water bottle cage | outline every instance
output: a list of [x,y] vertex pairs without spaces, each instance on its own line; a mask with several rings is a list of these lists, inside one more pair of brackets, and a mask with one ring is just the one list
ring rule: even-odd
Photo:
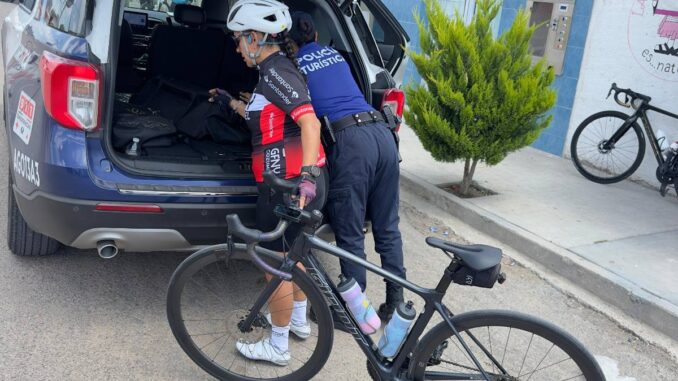
[[678,155],[669,150],[665,161],[662,165],[658,167],[657,172],[657,177],[661,184],[670,184],[677,180],[678,180]]

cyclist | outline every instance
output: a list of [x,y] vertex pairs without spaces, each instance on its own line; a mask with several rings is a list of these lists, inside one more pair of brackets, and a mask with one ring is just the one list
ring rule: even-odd
[[[291,35],[299,49],[297,55],[301,72],[306,75],[313,105],[317,115],[327,115],[335,131],[336,143],[327,149],[327,154],[330,183],[326,210],[339,247],[365,259],[363,228],[366,216],[371,219],[376,251],[381,255],[382,268],[405,279],[406,271],[403,262],[402,241],[399,229],[399,159],[394,137],[383,119],[374,121],[372,115],[380,115],[368,104],[351,74],[350,68],[340,53],[334,49],[317,43],[318,35],[311,15],[305,12],[294,12]],[[386,281],[386,302],[380,306],[378,313],[382,320],[389,320],[396,306],[403,300],[402,286]],[[344,276],[353,277],[364,291],[366,287],[366,269],[342,260],[341,269]]]
[[[232,6],[229,13],[227,26],[232,32],[238,51],[249,67],[256,67],[259,71],[259,80],[248,103],[235,99],[222,89],[211,89],[212,100],[232,109],[245,118],[252,133],[252,166],[259,193],[256,215],[257,228],[268,232],[276,227],[278,220],[273,211],[275,206],[283,203],[283,195],[279,192],[272,194],[271,190],[263,181],[263,171],[272,171],[281,178],[297,180],[299,184],[299,207],[310,209],[322,209],[326,198],[325,154],[320,143],[320,123],[314,112],[305,82],[297,67],[288,33],[292,23],[288,7],[280,2],[272,0],[240,0]],[[283,282],[269,302],[269,308],[272,314],[267,316],[272,326],[271,336],[254,343],[239,341],[236,345],[237,350],[248,359],[268,361],[281,366],[287,365],[291,357],[288,348],[289,331],[303,339],[310,336],[310,325],[307,321],[306,310],[306,296],[293,283]],[[284,238],[276,242],[260,245],[283,253],[287,243],[291,243],[298,234],[300,227],[293,225],[286,230]]]

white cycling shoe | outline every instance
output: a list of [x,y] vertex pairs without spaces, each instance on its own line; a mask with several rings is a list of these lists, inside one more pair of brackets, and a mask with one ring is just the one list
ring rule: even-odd
[[[296,335],[300,339],[304,340],[311,336],[311,326],[307,319],[306,325],[296,325],[291,320],[290,325],[290,332]],[[267,313],[266,318],[269,324],[272,325],[272,320],[271,313]]]
[[274,365],[284,366],[288,365],[291,358],[290,351],[282,351],[273,345],[270,341],[270,337],[267,337],[255,343],[249,343],[239,340],[236,344],[236,349],[245,357],[252,360],[272,362]]

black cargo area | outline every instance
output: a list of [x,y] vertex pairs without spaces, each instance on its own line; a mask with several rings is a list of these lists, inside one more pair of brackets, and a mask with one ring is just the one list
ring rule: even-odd
[[[251,176],[251,149],[250,134],[242,118],[209,102],[208,90],[220,87],[236,97],[242,92],[251,93],[258,80],[258,71],[247,67],[226,28],[229,2],[222,0],[202,0],[201,7],[184,4],[177,4],[171,17],[162,13],[162,17],[139,10],[125,8],[121,27],[116,72],[112,125],[108,135],[116,161],[127,169],[144,175],[221,178],[232,176]],[[348,49],[337,22],[333,20],[332,11],[324,2],[313,0],[291,0],[287,3],[293,9],[309,12],[316,21],[320,43],[334,47],[344,56],[360,86],[366,91],[368,86],[360,73],[360,63]]]
[[119,48],[115,87],[116,91],[110,139],[117,158],[131,168],[150,171],[175,172],[179,175],[251,175],[251,149],[250,134],[242,118],[228,109],[209,101],[208,91],[213,88],[223,88],[233,95],[252,91],[258,79],[258,72],[247,67],[235,49],[235,44],[225,31],[225,20],[209,20],[203,9],[189,5],[176,5],[172,25],[159,23],[145,30],[123,19]]

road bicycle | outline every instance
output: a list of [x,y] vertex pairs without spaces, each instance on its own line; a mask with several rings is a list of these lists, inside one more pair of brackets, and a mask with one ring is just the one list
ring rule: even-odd
[[[651,105],[651,97],[626,89],[619,88],[613,82],[607,97],[614,93],[614,101],[623,107],[632,108],[636,111],[631,115],[612,110],[599,112],[588,117],[576,129],[571,141],[571,157],[576,168],[586,178],[599,184],[611,184],[625,179],[635,172],[640,165],[645,155],[645,135],[637,121],[641,120],[650,145],[658,164],[656,176],[661,185],[660,192],[662,196],[666,195],[671,185],[678,193],[678,155],[671,149],[662,150],[661,145],[669,143],[661,141],[667,137],[656,137],[646,112],[654,111],[678,120],[678,115]],[[619,99],[623,93],[624,100]]]
[[[323,219],[322,212],[301,210],[292,199],[297,185],[266,172],[263,180],[274,190],[285,194],[286,204],[276,206],[275,213],[281,219],[274,230],[266,233],[243,226],[237,215],[228,215],[229,238],[227,243],[202,249],[184,260],[172,275],[167,296],[167,312],[171,329],[180,346],[193,361],[212,376],[224,380],[309,380],[323,368],[332,350],[335,317],[353,337],[367,359],[368,372],[373,380],[485,380],[489,381],[530,380],[575,380],[602,381],[604,377],[596,361],[583,345],[568,333],[548,322],[521,313],[497,310],[480,310],[454,315],[442,301],[451,283],[484,287],[504,282],[506,276],[500,272],[502,253],[498,248],[482,245],[462,245],[430,237],[425,240],[431,246],[440,249],[451,259],[435,289],[424,288],[392,274],[331,244],[319,236]],[[371,336],[363,334],[314,251],[320,251],[358,265],[409,290],[423,299],[424,305],[394,358],[383,358]],[[285,366],[248,360],[235,350],[236,340],[257,341],[268,334],[269,324],[266,313],[270,313],[271,298],[282,281],[290,281],[307,296],[307,313],[312,312],[312,335],[303,341],[290,336],[291,361]],[[302,224],[302,230],[285,255],[259,247],[258,243],[272,241],[281,237],[289,224]],[[425,333],[435,313],[443,319]],[[233,243],[233,237],[239,238],[245,243]],[[269,274],[268,282],[259,269]]]

